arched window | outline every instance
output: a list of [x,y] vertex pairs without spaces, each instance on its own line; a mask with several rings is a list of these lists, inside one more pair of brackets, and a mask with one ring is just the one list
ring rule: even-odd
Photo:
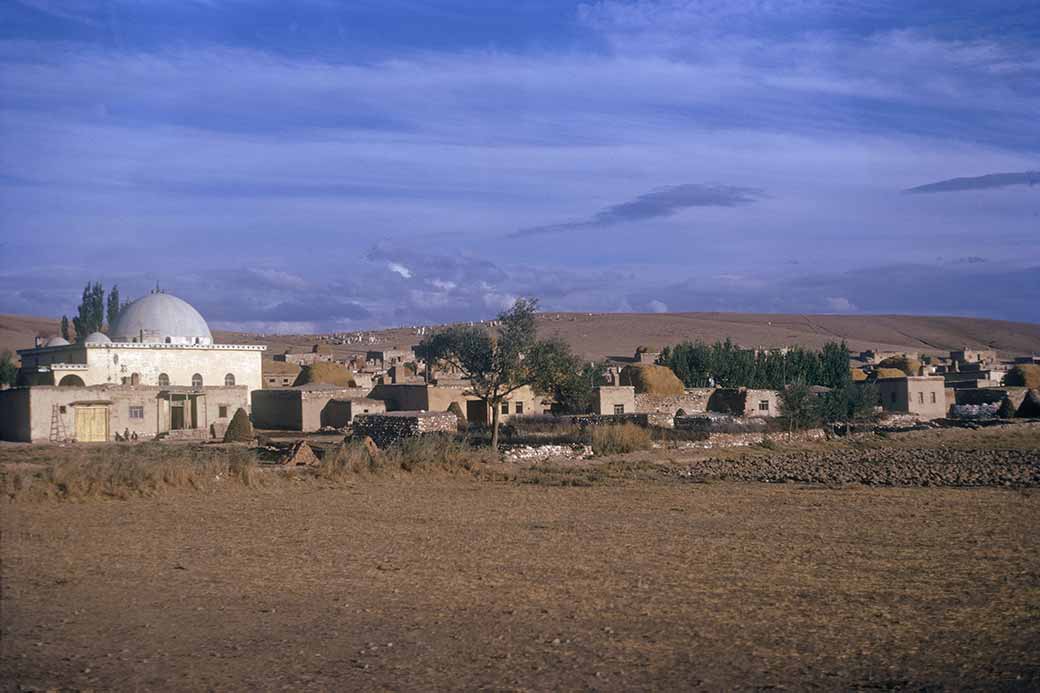
[[172,342],[172,338],[168,336],[165,339],[165,343],[167,344],[171,344]]
[[230,387],[235,385],[235,377],[231,372],[225,375],[224,382],[226,387]]
[[119,357],[118,354],[113,354],[113,363],[114,365],[118,365],[119,361]]
[[191,383],[193,388],[199,388],[203,387],[203,379],[201,375],[197,373],[192,376]]
[[130,381],[130,385],[140,385],[140,378],[141,378],[140,374],[135,372],[131,374]]
[[68,374],[61,378],[58,384],[61,387],[84,387],[85,385],[84,381],[79,376],[72,374]]
[[170,379],[167,373],[161,373],[158,377],[158,385],[161,387],[169,387],[170,383]]

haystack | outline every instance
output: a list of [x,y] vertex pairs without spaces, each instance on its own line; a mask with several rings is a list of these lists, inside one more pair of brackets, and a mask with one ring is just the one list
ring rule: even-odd
[[851,378],[853,382],[862,382],[866,381],[868,377],[866,373],[862,369],[856,368],[850,369],[851,373]]
[[1040,365],[1032,364],[1019,364],[1010,369],[1005,377],[1005,384],[1010,386],[1027,387],[1033,390],[1040,389]]
[[299,441],[292,449],[288,455],[280,463],[287,466],[315,466],[319,464],[319,460],[309,445],[306,441]]
[[910,357],[905,356],[895,356],[884,359],[878,365],[879,369],[897,369],[907,376],[916,376],[920,374],[922,365],[918,359]]
[[356,383],[350,371],[340,364],[323,362],[318,362],[302,368],[293,385],[298,386],[313,384],[327,384],[345,387],[356,387]]
[[907,377],[907,373],[901,369],[895,368],[876,368],[873,373],[875,379],[890,379],[903,378]]
[[251,442],[255,437],[252,425],[244,408],[239,408],[233,416],[225,432],[223,442]]
[[1031,389],[1026,395],[1016,413],[1016,417],[1023,418],[1040,418],[1040,390]]
[[666,366],[646,364],[624,366],[620,373],[620,384],[634,386],[636,393],[659,395],[681,395],[684,391],[683,382]]

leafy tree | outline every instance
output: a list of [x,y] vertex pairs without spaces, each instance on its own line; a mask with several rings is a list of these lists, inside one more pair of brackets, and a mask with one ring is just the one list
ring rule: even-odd
[[123,306],[120,301],[120,297],[118,285],[113,285],[109,293],[106,306],[106,314],[108,326],[111,328],[115,323],[120,311]]
[[513,392],[526,385],[542,392],[551,392],[574,365],[573,357],[564,343],[558,340],[538,340],[535,320],[536,300],[521,298],[508,310],[499,315],[497,331],[493,334],[482,328],[474,326],[454,326],[438,331],[423,339],[415,349],[416,355],[428,363],[445,362],[454,366],[470,381],[471,391],[492,410],[492,448],[497,451],[498,445],[501,403]]
[[878,391],[874,384],[855,385],[850,383],[833,390],[817,398],[817,412],[820,419],[828,423],[843,423],[866,420],[872,418],[874,414],[874,409],[879,400]]
[[71,331],[70,324],[69,320],[67,316],[63,315],[61,321],[61,336],[67,341],[72,341]]
[[755,351],[742,348],[727,339],[710,345],[701,341],[683,343],[664,349],[657,362],[671,368],[687,387],[705,387],[713,384],[724,387],[742,387],[780,389],[791,383],[802,383],[814,385],[839,386],[848,379],[848,359],[847,346],[842,343],[829,343],[819,352],[797,347],[785,350],[767,350]]
[[78,315],[72,319],[75,328],[77,341],[82,341],[90,334],[101,330],[104,324],[105,310],[105,292],[100,282],[88,283],[83,290],[81,303],[78,307]]
[[809,386],[801,383],[790,384],[780,392],[781,407],[781,417],[790,432],[810,428],[819,422],[819,411],[815,395],[811,390]]
[[0,385],[11,386],[15,385],[17,377],[18,368],[14,361],[12,353],[6,350],[0,356]]
[[575,356],[573,362],[556,385],[553,396],[563,413],[572,414],[582,414],[591,411],[595,396],[595,390],[599,377],[603,370],[603,365],[595,363],[585,363],[583,366]]

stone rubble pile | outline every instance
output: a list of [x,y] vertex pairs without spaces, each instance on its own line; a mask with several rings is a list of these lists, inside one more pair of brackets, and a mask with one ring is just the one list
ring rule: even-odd
[[946,486],[969,487],[991,486],[1040,487],[1040,449],[1012,450],[988,449],[887,449],[847,450],[829,453],[809,452],[792,452],[757,458],[751,457],[735,460],[709,459],[692,462],[678,469],[676,473],[680,478],[701,481],[712,479],[777,483],[804,483],[834,485],[857,484],[884,486]]
[[571,444],[547,444],[545,445],[519,445],[505,450],[503,456],[506,461],[517,462],[543,461],[563,459],[584,459],[592,457],[593,453],[591,445]]

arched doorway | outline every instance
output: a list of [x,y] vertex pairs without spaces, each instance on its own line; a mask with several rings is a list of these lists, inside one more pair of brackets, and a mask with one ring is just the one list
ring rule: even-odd
[[79,376],[72,374],[68,374],[61,378],[58,384],[61,387],[85,387],[85,383]]
[[141,377],[140,374],[135,372],[131,374],[130,381],[130,385],[139,385]]

